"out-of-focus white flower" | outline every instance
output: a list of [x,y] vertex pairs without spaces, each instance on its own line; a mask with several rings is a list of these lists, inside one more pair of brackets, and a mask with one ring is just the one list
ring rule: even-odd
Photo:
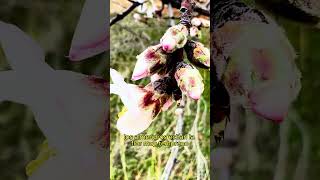
[[160,11],[162,9],[163,5],[163,4],[162,0],[151,0],[151,2],[153,6],[154,11]]
[[134,18],[136,22],[138,22],[142,21],[143,18],[142,18],[140,14],[136,13],[133,14],[133,18]]
[[191,20],[191,23],[192,25],[197,27],[201,26],[202,22],[199,18],[195,17]]
[[201,27],[199,26],[203,27],[207,27],[206,28],[210,27],[210,20],[200,17],[194,17],[191,21],[192,26]]
[[193,37],[199,37],[201,32],[196,26],[192,26],[189,31],[190,31],[190,36]]
[[109,43],[108,27],[109,25],[107,8],[108,10],[108,1],[102,0],[87,0],[84,5],[80,18],[73,37],[69,54],[69,59],[73,61],[79,61],[101,53],[105,51],[109,48]]
[[300,73],[294,62],[296,55],[291,45],[280,28],[275,25],[263,24],[241,24],[236,31],[234,29],[235,41],[230,48],[230,58],[227,66],[222,78],[233,102],[238,102],[258,115],[274,121],[281,121],[285,118],[291,103],[297,96],[300,89]]
[[158,0],[150,0],[146,1],[137,1],[144,4],[142,4],[142,5],[137,8],[137,11],[142,14],[145,14],[146,18],[153,18],[153,17],[157,10],[158,11],[162,9],[162,1]]
[[202,77],[197,69],[191,66],[191,65],[187,65],[178,69],[175,73],[175,78],[181,91],[193,99],[197,100],[200,99],[201,96],[204,90],[204,86]]
[[166,62],[167,58],[167,54],[162,50],[161,45],[157,45],[149,47],[139,55],[137,56],[137,60],[132,76],[132,80],[138,80],[145,77],[149,76],[155,73],[161,69]]
[[153,15],[155,11],[153,7],[153,5],[151,1],[137,1],[141,3],[142,3],[137,9],[138,12],[142,14],[145,14],[147,18],[153,18]]
[[207,28],[210,27],[210,20],[204,18],[200,18],[201,24],[202,26]]
[[184,47],[187,41],[188,31],[187,27],[181,24],[179,24],[169,28],[161,39],[161,42],[162,48],[165,52],[170,53],[171,53],[177,49]]
[[107,81],[77,73],[61,70],[55,70],[46,64],[43,50],[28,36],[15,26],[0,22],[0,42],[6,57],[13,70],[11,71],[0,72],[0,101],[6,100],[24,104],[29,107],[34,114],[37,124],[47,139],[50,147],[55,149],[56,155],[46,161],[34,172],[30,175],[29,180],[41,180],[45,179],[50,180],[59,179],[64,180],[77,179],[81,180],[94,179],[106,179],[110,176],[107,173],[107,149],[100,146],[99,141],[107,143],[108,123],[107,105],[109,100],[108,96]]
[[166,110],[167,106],[171,106],[171,99],[169,96],[156,94],[151,88],[147,87],[143,88],[133,84],[127,84],[124,80],[122,76],[114,69],[110,69],[110,74],[113,84],[110,84],[110,93],[119,95],[124,105],[123,111],[119,114],[119,118],[117,121],[117,129],[122,133],[128,135],[135,135],[141,133],[148,128],[155,118],[162,110]]

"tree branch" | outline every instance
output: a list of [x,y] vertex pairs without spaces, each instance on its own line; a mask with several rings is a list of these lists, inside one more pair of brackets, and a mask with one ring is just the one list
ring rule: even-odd
[[132,1],[130,0],[130,1],[132,4],[129,8],[122,13],[120,14],[118,14],[110,20],[110,26],[114,25],[116,23],[124,18],[129,14],[137,7],[143,4],[141,3],[136,1]]
[[[167,4],[171,3],[172,7],[179,9],[180,9],[182,1],[183,0],[163,0],[161,1],[165,4]],[[202,7],[196,6],[195,6],[193,10],[198,13],[205,16],[210,16],[210,10],[201,8]]]

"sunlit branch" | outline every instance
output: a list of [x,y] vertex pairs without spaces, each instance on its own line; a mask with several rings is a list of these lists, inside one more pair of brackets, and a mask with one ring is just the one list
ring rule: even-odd
[[120,14],[118,14],[110,20],[110,26],[111,26],[119,21],[123,19],[129,14],[137,7],[143,4],[141,3],[136,1],[132,1],[130,0],[130,1],[132,4],[129,8],[122,13]]

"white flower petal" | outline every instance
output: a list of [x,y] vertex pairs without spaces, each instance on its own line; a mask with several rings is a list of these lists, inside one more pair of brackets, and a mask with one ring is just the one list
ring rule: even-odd
[[267,85],[267,86],[255,89],[250,93],[249,100],[250,101],[252,110],[258,115],[263,117],[267,119],[279,122],[283,121],[289,111],[290,105],[293,100],[290,93],[291,91],[288,86],[287,86],[283,83],[281,84],[271,83]]
[[6,57],[9,63],[13,69],[20,73],[28,72],[32,72],[36,71],[37,72],[41,71],[42,72],[47,71],[52,69],[46,64],[45,60],[45,56],[43,51],[38,44],[22,31],[14,25],[5,23],[0,20],[0,42],[3,49]]
[[111,68],[110,69],[110,76],[112,80],[115,84],[122,84],[122,85],[126,84],[123,77],[120,73],[115,70]]
[[127,111],[126,113],[121,116],[117,122],[117,128],[122,134],[131,135],[136,135],[143,132],[145,130],[149,127],[153,120],[153,116],[152,109],[150,110],[142,110],[134,112]]
[[74,133],[81,142],[78,143],[81,145],[87,145],[96,133],[97,129],[101,129],[101,132],[104,128],[104,124],[103,124],[107,117],[105,117],[107,114],[107,108],[109,101],[108,93],[106,87],[108,82],[101,82],[91,78],[85,75],[68,71],[57,71],[57,78],[61,84],[57,87],[63,87],[61,90],[61,94],[59,95],[60,107],[64,109],[67,118],[66,118],[72,129],[75,129]]
[[108,42],[109,38],[108,33],[108,27],[109,25],[107,8],[108,10],[108,1],[104,0],[86,0],[85,4],[81,14],[80,19],[76,28],[75,33],[73,38],[69,55],[70,60],[75,61],[83,60],[87,58],[101,53],[105,51],[110,47]]
[[123,103],[128,109],[130,111],[137,111],[137,108],[138,102],[145,93],[141,88],[133,84],[127,84],[124,80],[121,74],[115,70],[114,69],[110,69],[110,74],[111,78],[114,83],[110,87],[110,93],[111,93],[119,95]]
[[43,164],[34,172],[32,174],[28,179],[31,180],[58,180],[56,179],[63,180],[68,180],[75,179],[79,180],[98,179],[108,179],[109,177],[108,171],[106,169],[108,168],[107,153],[103,152],[91,152],[83,151],[83,154],[79,154],[76,152],[73,154],[57,154],[56,156],[52,157]]

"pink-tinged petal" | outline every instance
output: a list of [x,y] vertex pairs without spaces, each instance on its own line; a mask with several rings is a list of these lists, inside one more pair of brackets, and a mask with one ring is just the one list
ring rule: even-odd
[[169,53],[173,51],[176,45],[176,40],[172,38],[166,38],[160,43],[162,44],[162,48],[164,51]]
[[30,72],[34,73],[39,72],[43,73],[52,70],[45,62],[45,56],[44,52],[40,46],[32,39],[26,34],[17,27],[11,24],[7,24],[0,21],[0,42],[3,49],[6,57],[13,70],[14,70],[20,73],[30,73]]
[[271,78],[272,77],[273,69],[274,63],[273,65],[272,58],[265,49],[253,49],[252,52],[253,67],[257,74],[258,74],[259,78],[263,80],[267,80]]
[[276,122],[279,122],[283,121],[287,114],[290,106],[290,104],[293,100],[293,99],[290,95],[290,90],[288,86],[282,85],[270,84],[265,87],[263,87],[256,89],[249,93],[248,97],[249,99],[249,103],[253,112],[262,117]]
[[190,97],[195,100],[196,100],[200,99],[202,92],[201,90],[197,89],[190,91],[188,95],[190,96],[188,97]]
[[259,23],[253,24],[239,24],[234,27],[234,31],[232,36],[234,40],[229,42],[231,49],[229,49],[229,60],[223,75],[224,83],[233,101],[239,103],[244,107],[250,109],[259,116],[273,121],[280,122],[286,117],[291,104],[297,96],[300,89],[300,73],[296,66],[294,61],[296,56],[292,46],[281,29],[275,25]]
[[169,28],[160,40],[162,48],[165,52],[170,53],[171,53],[177,49],[181,48],[185,45],[187,41],[187,37],[189,33],[187,28],[183,25],[182,24],[178,24]]
[[161,45],[154,45],[156,46],[151,46],[149,47],[144,51],[136,57],[137,61],[135,67],[133,71],[132,77],[131,79],[135,81],[143,78],[152,75],[160,70],[166,62],[167,58],[167,54],[161,49]]
[[146,64],[144,64],[137,62],[136,68],[134,69],[131,80],[135,81],[143,78],[147,77],[149,73],[148,72],[148,66],[147,68]]
[[76,28],[74,36],[71,44],[71,48],[69,54],[69,59],[73,61],[79,61],[88,58],[106,51],[109,47],[109,43],[108,26],[109,26],[107,9],[108,7],[107,1],[103,0],[87,0],[84,5],[84,7],[81,14],[80,19]]

